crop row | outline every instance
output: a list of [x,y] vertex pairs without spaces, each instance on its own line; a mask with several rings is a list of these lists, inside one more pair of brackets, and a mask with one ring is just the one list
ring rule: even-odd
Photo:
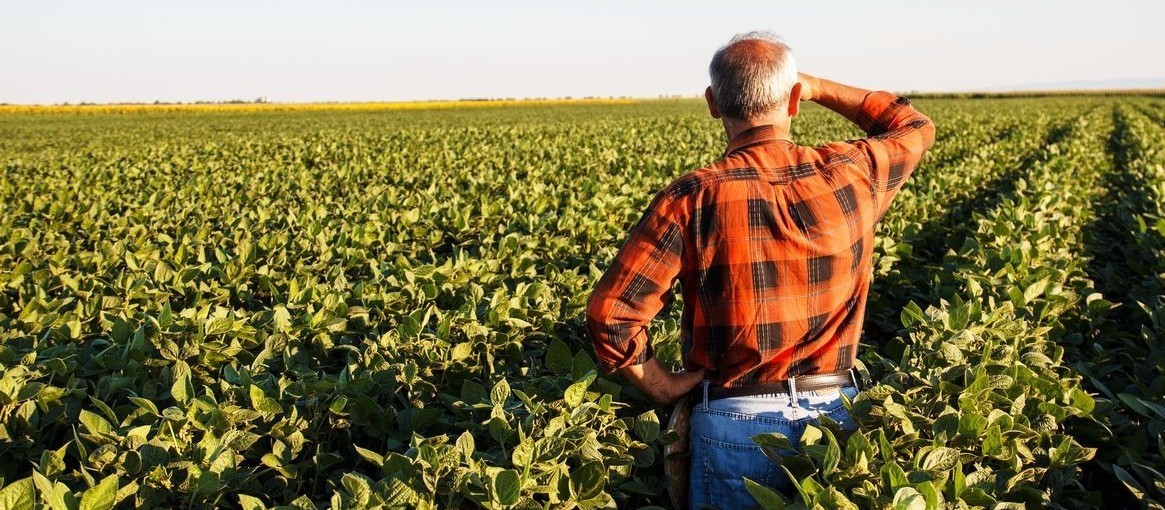
[[1084,375],[1087,389],[1098,394],[1096,416],[1103,426],[1089,434],[1098,452],[1096,466],[1090,475],[1094,485],[1115,487],[1106,506],[1141,506],[1160,509],[1165,501],[1165,442],[1165,401],[1165,352],[1159,342],[1165,335],[1165,199],[1165,154],[1160,151],[1165,135],[1159,121],[1154,125],[1151,110],[1138,103],[1124,102],[1111,112],[1115,126],[1109,141],[1116,169],[1103,180],[1104,196],[1100,198],[1098,212],[1086,227],[1085,254],[1089,261],[1085,269],[1103,298],[1090,308],[1079,332],[1065,344],[1075,354],[1077,370]]

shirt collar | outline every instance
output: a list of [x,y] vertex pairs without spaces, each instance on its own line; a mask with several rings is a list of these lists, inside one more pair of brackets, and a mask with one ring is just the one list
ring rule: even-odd
[[775,126],[771,125],[761,125],[752,127],[736,135],[729,143],[724,155],[725,156],[744,148],[756,145],[773,142],[781,142],[793,145],[792,141],[778,136]]

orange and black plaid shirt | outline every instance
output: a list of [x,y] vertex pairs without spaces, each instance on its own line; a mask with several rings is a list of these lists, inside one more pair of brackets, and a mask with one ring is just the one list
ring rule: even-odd
[[706,167],[684,174],[657,194],[596,287],[587,307],[587,323],[602,370],[608,373],[649,360],[653,351],[646,327],[670,299],[673,284],[678,278],[683,291],[682,348],[686,369],[706,368],[713,385],[744,386],[805,375],[841,371],[854,365],[872,275],[871,262],[875,225],[934,139],[934,124],[905,100],[885,92],[871,92],[864,100],[858,122],[868,138],[807,148],[776,137],[773,126],[754,127],[733,138],[723,158]]

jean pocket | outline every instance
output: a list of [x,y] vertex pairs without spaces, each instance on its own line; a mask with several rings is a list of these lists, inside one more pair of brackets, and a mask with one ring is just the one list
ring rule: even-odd
[[736,510],[756,507],[757,503],[745,489],[743,481],[745,477],[758,483],[782,491],[788,491],[791,487],[781,467],[766,456],[758,445],[750,441],[746,444],[721,441],[706,437],[699,437],[703,451],[701,456],[702,487],[708,503],[717,508]]

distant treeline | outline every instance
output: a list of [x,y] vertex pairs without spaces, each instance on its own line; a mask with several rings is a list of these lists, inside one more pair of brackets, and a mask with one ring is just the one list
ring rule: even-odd
[[902,94],[912,98],[927,99],[982,99],[1060,97],[1071,96],[1132,96],[1165,97],[1165,89],[1124,89],[1122,90],[1069,90],[1047,91],[1021,91],[999,92],[911,92]]

